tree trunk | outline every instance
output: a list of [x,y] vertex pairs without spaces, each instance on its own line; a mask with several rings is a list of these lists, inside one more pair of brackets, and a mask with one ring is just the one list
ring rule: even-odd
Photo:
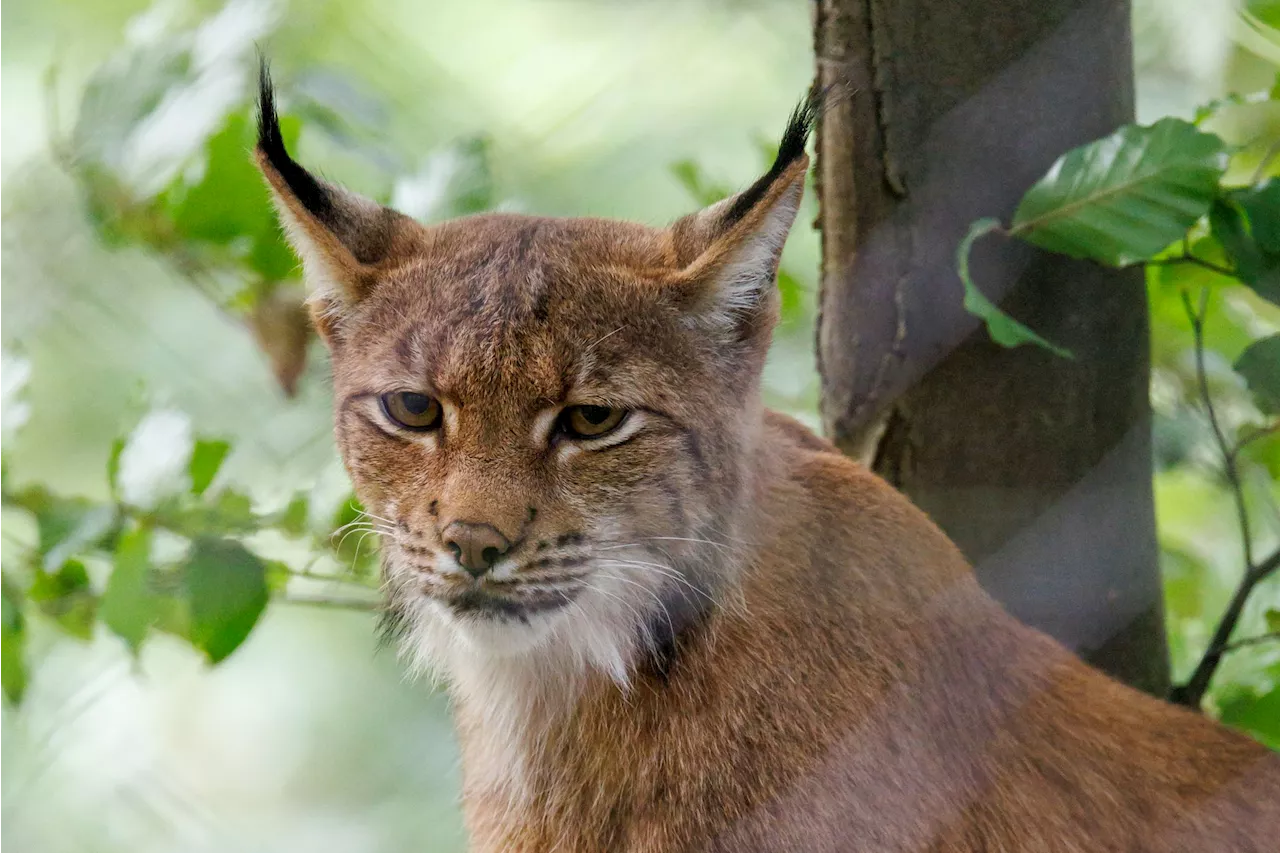
[[825,429],[842,450],[869,463],[933,517],[974,563],[983,584],[1017,616],[1059,638],[1097,665],[1131,684],[1162,695],[1168,683],[1151,484],[1148,327],[1141,270],[1115,271],[1034,250],[994,236],[977,243],[970,268],[988,296],[1045,336],[1075,352],[1073,361],[1030,347],[1003,349],[962,309],[955,248],[974,219],[995,214],[1007,223],[1019,197],[1065,150],[1108,133],[1134,117],[1129,8],[1127,0],[817,0],[815,27],[818,85],[838,88],[818,133],[818,178],[824,258],[817,341]]

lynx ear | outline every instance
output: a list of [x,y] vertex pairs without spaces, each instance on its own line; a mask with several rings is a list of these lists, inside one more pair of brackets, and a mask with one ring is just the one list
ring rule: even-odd
[[695,320],[730,330],[740,339],[771,330],[776,317],[778,300],[775,282],[781,252],[800,206],[808,164],[805,146],[819,111],[820,96],[814,95],[796,107],[784,133],[775,161],[767,173],[745,190],[674,223],[671,233],[682,268],[676,283],[682,308]]
[[322,333],[328,338],[349,309],[369,294],[379,273],[410,254],[423,228],[412,219],[338,186],[318,179],[293,160],[285,148],[276,112],[274,92],[265,59],[260,67],[258,141],[255,154],[258,166],[266,178],[291,246],[301,259],[309,289],[313,315]]

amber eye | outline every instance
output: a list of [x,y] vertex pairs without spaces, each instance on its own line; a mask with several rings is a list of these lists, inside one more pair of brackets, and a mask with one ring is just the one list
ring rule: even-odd
[[381,402],[384,411],[389,418],[400,426],[411,430],[426,431],[438,428],[441,424],[443,412],[440,403],[433,397],[413,392],[394,392],[382,395]]
[[625,419],[628,414],[626,410],[600,406],[585,405],[567,407],[559,418],[563,432],[572,438],[583,439],[598,438],[616,429]]

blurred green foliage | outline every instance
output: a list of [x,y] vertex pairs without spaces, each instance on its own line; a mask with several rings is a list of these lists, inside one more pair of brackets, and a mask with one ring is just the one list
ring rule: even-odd
[[[274,593],[280,600],[373,610],[377,580],[371,548],[362,554],[358,543],[373,529],[353,498],[344,501],[330,519],[309,520],[308,494],[300,493],[274,512],[254,508],[249,497],[226,485],[209,491],[231,446],[225,441],[164,442],[143,422],[128,443],[119,442],[108,471],[111,500],[59,497],[38,484],[12,489],[6,481],[1,494],[5,510],[27,514],[38,530],[35,545],[7,558],[3,568],[4,588],[5,694],[10,702],[20,703],[27,679],[23,649],[28,612],[39,612],[73,638],[90,640],[97,621],[121,638],[136,655],[152,629],[184,639],[216,664],[227,657],[247,638]],[[302,562],[262,558],[243,542],[267,530],[294,544]],[[319,599],[289,594],[293,581],[341,581],[353,594]],[[84,561],[103,561],[111,567],[100,592],[91,581]],[[160,555],[154,539],[167,536],[167,553]],[[132,478],[131,486],[121,487],[121,478]],[[323,573],[314,568],[323,562],[329,566]]]

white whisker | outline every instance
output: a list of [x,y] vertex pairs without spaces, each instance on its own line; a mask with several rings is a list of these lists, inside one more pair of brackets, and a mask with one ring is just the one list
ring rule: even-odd
[[364,532],[358,540],[352,562],[352,570],[355,571],[359,559],[361,547],[366,538],[374,533],[374,531],[370,530]]
[[365,518],[372,519],[383,522],[388,525],[395,527],[396,521],[361,510],[360,515]]
[[368,527],[372,526],[370,523],[361,519],[357,519],[341,526],[332,531],[331,536],[335,536],[338,534],[355,527]]
[[[591,588],[595,591],[617,602],[624,607],[639,621],[643,620],[642,614],[632,605],[616,594],[604,589],[599,586],[593,585]],[[610,579],[618,579],[611,575],[605,574],[601,576]]]
[[373,528],[370,526],[360,526],[358,527],[354,527],[346,532],[337,543],[334,547],[335,550],[340,550],[348,537],[354,533],[367,532],[372,532]]
[[603,572],[599,575],[604,578],[627,583],[640,589],[650,596],[654,601],[657,608],[661,612],[670,632],[674,635],[675,631],[674,625],[669,609],[666,604],[656,592],[635,581],[610,573]]
[[731,547],[723,543],[701,538],[681,537],[661,536],[659,537],[644,537],[639,541],[677,541],[711,545],[728,551],[732,551]]
[[641,561],[619,560],[615,558],[608,558],[603,561],[606,565],[633,566],[652,570],[661,576],[681,584],[692,592],[702,596],[710,603],[715,603],[715,599],[704,590],[698,587],[688,578],[671,566]]
[[601,562],[605,565],[634,566],[652,569],[662,576],[676,582],[686,588],[691,592],[704,598],[708,604],[715,604],[717,600],[704,590],[696,586],[687,578],[671,567],[659,564],[640,561],[632,561],[612,559],[607,559]]

